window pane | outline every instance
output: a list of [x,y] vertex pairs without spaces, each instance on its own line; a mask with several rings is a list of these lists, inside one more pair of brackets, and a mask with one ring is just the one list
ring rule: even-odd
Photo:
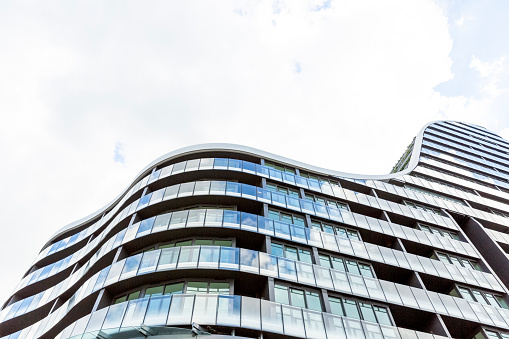
[[287,223],[293,223],[292,216],[287,214],[281,213],[280,214],[280,220]]
[[161,295],[163,294],[164,286],[157,286],[155,287],[151,287],[146,289],[145,296],[156,295]]
[[190,246],[192,245],[192,240],[188,240],[184,241],[176,242],[175,247]]
[[357,262],[349,260],[346,260],[346,264],[348,272],[361,275],[360,274],[360,271]]
[[305,227],[305,223],[303,218],[302,217],[294,216],[293,221],[294,224],[300,226]]
[[325,255],[319,255],[320,265],[325,267],[330,268],[332,267],[330,261],[329,257]]
[[333,268],[340,271],[345,272],[344,260],[340,258],[338,258],[332,257],[331,259]]
[[215,240],[214,243],[215,246],[225,246],[229,247],[232,246],[232,241],[230,240]]
[[365,303],[361,303],[359,304],[360,306],[361,312],[364,320],[374,322],[376,322],[376,319],[375,314],[373,310],[372,305]]
[[209,289],[209,293],[228,294],[229,294],[230,290],[230,288],[229,283],[210,283]]
[[213,240],[211,239],[196,239],[195,241],[195,245],[213,245]]
[[314,292],[306,292],[306,296],[307,304],[308,308],[314,310],[318,311],[322,311],[322,308],[320,300],[319,294]]
[[294,306],[305,308],[306,306],[304,296],[304,291],[292,288],[290,288],[290,292],[291,304]]
[[296,260],[297,262],[298,258],[297,249],[292,247],[287,247],[289,246],[285,247],[285,257],[289,259]]
[[308,263],[312,263],[311,253],[309,251],[301,249],[299,249],[299,259],[304,262]]
[[183,291],[184,283],[172,283],[174,284],[169,284],[165,286],[164,293],[165,295],[170,294],[179,294],[183,293]]
[[330,297],[329,296],[329,301],[331,309],[331,312],[336,315],[344,316],[345,315],[343,311],[341,300],[340,298]]
[[138,299],[140,295],[140,291],[135,291],[137,292],[130,293],[128,297],[128,299],[129,301]]
[[279,244],[272,243],[271,246],[271,254],[277,256],[283,257],[284,255],[283,246]]
[[384,307],[377,306],[373,306],[378,322],[379,323],[385,325],[392,325],[387,309]]
[[118,304],[123,302],[127,300],[127,295],[126,295],[122,297],[120,297],[114,300],[113,304]]
[[356,302],[352,300],[344,299],[343,300],[343,304],[346,316],[352,318],[360,319],[360,317]]
[[288,290],[287,289],[285,286],[275,284],[275,301],[282,304],[289,304]]
[[370,266],[365,264],[359,263],[358,265],[361,272],[361,275],[368,277],[374,278],[372,277],[374,277]]
[[186,291],[187,294],[202,293],[207,293],[208,282],[188,282],[187,288]]

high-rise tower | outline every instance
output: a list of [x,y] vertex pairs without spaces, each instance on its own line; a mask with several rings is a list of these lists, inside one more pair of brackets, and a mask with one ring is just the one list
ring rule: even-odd
[[119,198],[88,219],[70,224],[51,237],[0,312],[0,337],[12,339],[45,338],[160,338],[232,335],[251,338],[443,338],[509,338],[509,142],[483,128],[458,122],[442,121],[425,125],[396,165],[391,174],[368,177],[322,169],[247,147],[223,144],[196,145],[167,154],[147,166]]

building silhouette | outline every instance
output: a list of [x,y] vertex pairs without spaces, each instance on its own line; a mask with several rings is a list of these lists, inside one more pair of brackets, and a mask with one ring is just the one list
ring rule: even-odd
[[[477,125],[441,120],[424,126],[389,175],[363,176],[322,169],[248,147],[225,144],[198,145],[172,152],[151,163],[116,200],[91,216],[67,226],[51,237],[0,312],[0,338],[170,338],[234,336],[252,338],[470,338],[509,338],[509,230],[509,142]],[[340,150],[331,150],[331,156],[340,156]]]

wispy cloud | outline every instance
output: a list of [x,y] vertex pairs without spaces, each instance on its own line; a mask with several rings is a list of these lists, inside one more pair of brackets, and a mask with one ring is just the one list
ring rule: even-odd
[[331,7],[331,0],[325,0],[317,6],[313,8],[313,11],[319,11],[323,10],[328,9]]
[[[183,146],[206,142],[233,142],[260,148],[298,160],[348,172],[387,173],[422,124],[437,117],[437,111],[456,102],[433,89],[451,77],[451,49],[450,22],[435,0],[367,1],[279,1],[187,2],[154,1],[149,4],[126,0],[119,11],[117,3],[92,0],[78,5],[68,2],[64,7],[34,1],[30,7],[16,1],[3,6],[0,12],[0,30],[9,33],[0,35],[0,113],[0,136],[1,178],[22,177],[22,182],[6,180],[0,182],[0,191],[12,193],[0,198],[0,213],[6,226],[3,236],[11,244],[26,244],[21,261],[11,265],[7,260],[18,248],[0,246],[0,266],[3,270],[1,291],[10,292],[51,232],[101,207],[119,193],[146,164],[163,154]],[[27,204],[31,206],[31,214],[24,219]],[[479,55],[480,60],[492,60]],[[33,172],[33,162],[39,165]]]
[[114,162],[125,164],[124,145],[123,143],[117,142],[115,145],[113,158]]

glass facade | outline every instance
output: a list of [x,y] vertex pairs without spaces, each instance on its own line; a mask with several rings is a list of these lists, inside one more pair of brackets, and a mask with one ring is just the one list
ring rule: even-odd
[[0,311],[0,339],[45,338],[149,337],[161,334],[215,334],[252,337],[351,338],[509,338],[509,235],[509,142],[478,126],[445,121],[426,125],[404,154],[405,167],[400,172],[368,178],[315,168],[239,146],[199,148],[189,154],[175,152],[147,168],[111,206],[77,227],[65,229],[49,241]]

